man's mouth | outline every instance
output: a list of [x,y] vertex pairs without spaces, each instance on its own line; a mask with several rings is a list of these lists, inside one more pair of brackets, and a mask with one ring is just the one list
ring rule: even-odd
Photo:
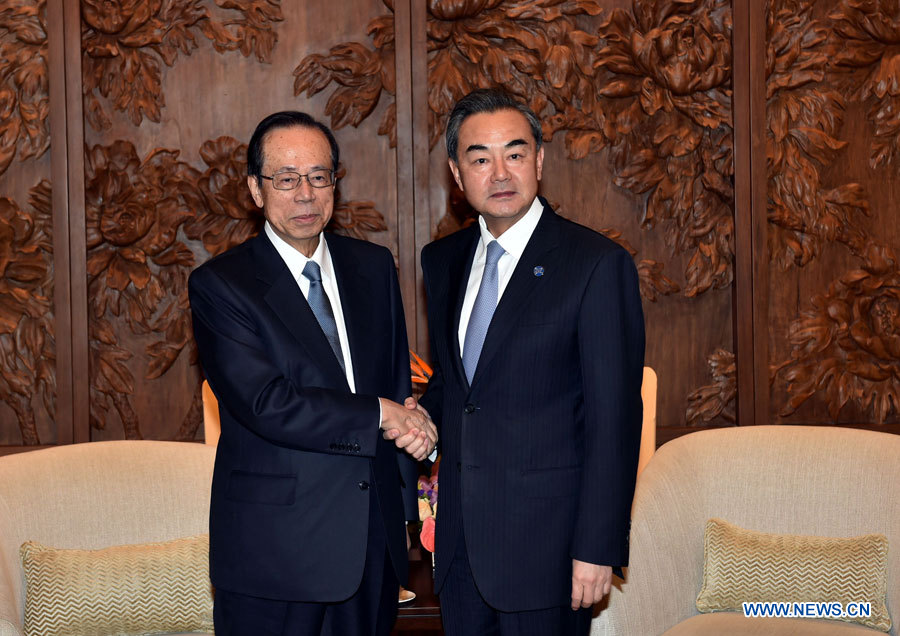
[[491,195],[490,198],[499,199],[504,199],[509,198],[515,196],[515,191],[501,191],[503,192],[498,192]]

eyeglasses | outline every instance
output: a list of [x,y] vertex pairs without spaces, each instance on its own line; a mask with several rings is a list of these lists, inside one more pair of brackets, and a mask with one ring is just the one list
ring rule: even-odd
[[314,170],[307,174],[302,174],[294,172],[285,172],[270,176],[258,175],[264,179],[271,180],[275,189],[280,190],[293,190],[300,186],[303,178],[305,177],[312,188],[324,188],[332,185],[334,181],[334,172],[326,169],[320,169]]

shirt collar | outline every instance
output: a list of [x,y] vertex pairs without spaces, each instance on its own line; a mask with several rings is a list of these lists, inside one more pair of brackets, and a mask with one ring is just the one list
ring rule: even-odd
[[479,215],[478,220],[481,232],[482,243],[486,246],[493,240],[497,240],[501,247],[517,261],[524,251],[542,215],[543,206],[536,196],[529,209],[524,216],[502,234],[499,238],[495,238],[488,229],[483,217]]
[[312,256],[308,258],[277,235],[267,220],[264,226],[266,234],[289,269],[295,281],[299,281],[307,262],[311,259],[319,265],[323,278],[333,277],[330,255],[324,233],[320,233],[317,247]]

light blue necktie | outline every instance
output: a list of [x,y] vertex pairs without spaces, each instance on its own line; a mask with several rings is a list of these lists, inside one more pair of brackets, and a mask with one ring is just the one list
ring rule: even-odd
[[302,273],[310,282],[310,286],[307,299],[308,303],[324,333],[342,369],[346,372],[344,368],[344,361],[334,314],[328,298],[323,288],[320,267],[316,262],[309,260]]
[[482,280],[472,310],[466,332],[462,360],[467,379],[470,384],[474,375],[488,329],[498,302],[498,261],[506,252],[497,241],[493,240],[487,246],[487,255]]

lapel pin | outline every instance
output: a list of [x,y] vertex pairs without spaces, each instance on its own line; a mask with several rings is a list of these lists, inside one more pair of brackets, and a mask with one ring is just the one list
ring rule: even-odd
[[542,266],[535,266],[533,270],[533,273],[535,277],[540,277],[544,275],[544,267]]

